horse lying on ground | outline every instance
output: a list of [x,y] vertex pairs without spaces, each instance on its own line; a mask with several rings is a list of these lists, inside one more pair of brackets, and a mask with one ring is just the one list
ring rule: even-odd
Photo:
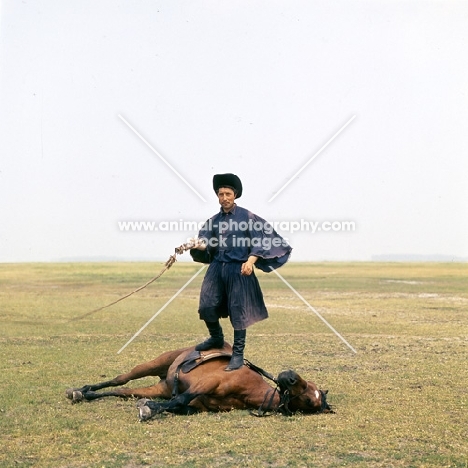
[[[164,353],[155,359],[137,366],[127,373],[120,375],[109,381],[67,390],[65,395],[75,403],[84,400],[89,401],[100,398],[111,396],[127,398],[132,397],[140,398],[137,404],[140,421],[148,420],[161,413],[166,412],[186,415],[206,411],[216,412],[234,409],[256,409],[252,413],[259,416],[269,412],[291,415],[298,411],[305,413],[333,412],[326,400],[327,391],[319,390],[315,384],[305,380],[292,370],[281,372],[276,379],[266,372],[247,361],[244,366],[234,372],[225,372],[226,362],[230,360],[232,349],[226,341],[223,348],[202,352],[194,351],[194,346]],[[153,386],[138,388],[120,388],[103,392],[97,391],[105,388],[121,386],[133,380],[149,376],[158,376],[161,380]],[[276,388],[272,387],[263,379],[262,375],[276,383]],[[151,401],[152,397],[169,400],[165,402]]]

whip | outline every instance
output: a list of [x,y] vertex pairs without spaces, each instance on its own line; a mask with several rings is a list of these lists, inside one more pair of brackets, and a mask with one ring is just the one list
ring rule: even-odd
[[118,303],[119,302],[140,291],[145,288],[152,283],[162,276],[164,272],[168,270],[175,263],[177,259],[177,255],[181,255],[186,251],[196,247],[200,243],[197,239],[175,248],[174,254],[169,257],[160,273],[148,281],[143,285],[114,301],[106,305],[88,312],[80,316],[74,318],[69,321],[76,321],[84,318]]

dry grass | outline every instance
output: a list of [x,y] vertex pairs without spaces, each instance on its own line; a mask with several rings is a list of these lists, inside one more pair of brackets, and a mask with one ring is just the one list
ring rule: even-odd
[[359,352],[355,356],[273,275],[259,274],[271,318],[249,329],[246,357],[274,374],[291,367],[330,391],[329,399],[337,411],[335,415],[253,418],[245,411],[189,416],[165,416],[145,424],[138,423],[134,402],[111,399],[71,406],[64,396],[65,388],[107,379],[162,352],[199,341],[206,333],[196,314],[201,277],[196,280],[120,356],[115,353],[198,269],[198,265],[179,263],[152,286],[113,307],[74,323],[68,320],[111,301],[142,284],[160,270],[160,265],[148,264],[0,264],[0,349],[2,373],[0,384],[0,423],[1,439],[0,466],[71,467],[209,466],[294,467],[308,466],[399,467],[468,467],[467,398],[468,298],[467,285],[468,269],[465,264],[388,264],[352,263],[289,264],[279,271]]

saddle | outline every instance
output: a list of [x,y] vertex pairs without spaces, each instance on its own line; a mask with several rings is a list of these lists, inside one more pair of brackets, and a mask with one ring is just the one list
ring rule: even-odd
[[[233,354],[221,351],[213,351],[203,352],[194,350],[186,356],[186,357],[178,366],[175,373],[174,378],[172,394],[172,398],[177,397],[179,393],[178,386],[180,371],[187,373],[207,361],[221,356],[231,358]],[[251,369],[261,375],[274,382],[278,386],[277,380],[273,375],[252,363],[246,359],[244,359],[244,364]]]
[[232,354],[227,352],[219,351],[213,351],[203,352],[194,350],[186,356],[183,362],[180,363],[177,368],[174,377],[172,396],[173,399],[179,394],[178,389],[179,375],[180,371],[188,373],[206,361],[216,358],[221,357],[227,357],[231,358]]

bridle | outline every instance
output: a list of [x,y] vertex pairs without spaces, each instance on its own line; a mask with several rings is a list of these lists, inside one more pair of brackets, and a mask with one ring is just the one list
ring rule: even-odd
[[280,393],[280,404],[278,408],[279,412],[287,416],[292,416],[295,412],[290,409],[289,407],[289,403],[296,398],[297,398],[305,394],[308,388],[307,385],[304,390],[299,394],[295,395],[292,398],[290,395],[290,391],[287,389]]
[[[270,388],[265,394],[265,396],[261,404],[257,410],[250,410],[250,414],[257,417],[265,417],[280,413],[286,416],[291,416],[296,413],[290,409],[289,405],[294,399],[304,395],[308,389],[307,385],[304,390],[300,393],[291,397],[289,389],[282,390],[280,385],[277,379],[267,372],[245,359],[245,365],[275,383],[275,388]],[[320,412],[323,412],[325,408],[326,402],[323,391],[320,389],[321,399],[321,408]],[[278,393],[280,398],[280,402],[277,408],[273,408],[273,402],[276,393]]]
[[[258,410],[250,410],[250,414],[257,417],[262,417],[269,416],[280,413],[286,416],[291,416],[295,414],[295,412],[289,408],[289,404],[295,399],[305,394],[307,390],[307,387],[300,393],[291,397],[289,389],[282,391],[278,383],[276,383],[276,387],[268,389],[263,400]],[[280,404],[274,409],[272,405],[276,393],[278,393],[280,398]],[[324,400],[323,397],[321,401],[322,405],[321,412],[323,411],[323,404]],[[268,403],[266,403],[268,399]]]

